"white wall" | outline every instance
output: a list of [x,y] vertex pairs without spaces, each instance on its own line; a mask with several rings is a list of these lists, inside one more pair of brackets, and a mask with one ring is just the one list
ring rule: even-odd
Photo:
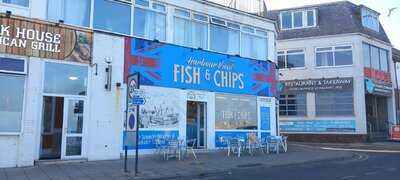
[[[304,49],[305,53],[305,67],[296,69],[282,69],[278,71],[283,75],[279,76],[279,80],[310,79],[326,78],[345,77],[353,77],[354,91],[354,108],[355,116],[339,117],[315,117],[315,97],[314,93],[307,93],[307,105],[308,117],[280,117],[280,120],[293,120],[297,119],[306,120],[312,120],[316,119],[321,120],[344,120],[355,119],[356,125],[356,134],[366,134],[365,99],[363,70],[362,51],[362,45],[360,42],[360,35],[336,35],[338,36],[317,37],[289,40],[280,40],[277,44],[277,51],[283,50],[300,49]],[[315,60],[315,48],[320,47],[337,46],[340,45],[351,45],[353,48],[353,65],[349,66],[335,67],[316,67]],[[340,134],[344,134],[342,131]],[[329,132],[324,132],[325,134]]]
[[[97,75],[95,75],[96,71],[96,65],[91,66],[91,73],[89,76],[90,82],[88,110],[90,114],[89,116],[88,139],[88,150],[87,154],[89,160],[111,159],[115,159],[119,158],[119,153],[122,147],[122,137],[123,123],[125,119],[125,102],[126,88],[123,83],[124,55],[124,39],[125,38],[98,33],[94,33],[93,60],[93,64],[97,65]],[[105,69],[107,65],[106,60],[111,61],[112,69],[112,84],[111,91],[106,91],[105,87],[105,80],[106,76]],[[121,83],[121,87],[116,87],[116,83]]]

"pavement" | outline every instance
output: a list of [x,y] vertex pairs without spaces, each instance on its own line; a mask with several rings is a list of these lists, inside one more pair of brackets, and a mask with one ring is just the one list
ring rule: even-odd
[[[263,154],[260,152],[254,156],[248,155],[244,155],[240,157],[233,156],[227,157],[225,151],[219,151],[203,153],[198,153],[198,160],[196,161],[190,156],[180,161],[175,159],[167,161],[163,160],[162,157],[153,155],[139,158],[139,172],[138,176],[134,176],[134,159],[129,159],[129,167],[130,173],[124,173],[122,160],[101,161],[79,162],[75,162],[51,164],[42,164],[31,167],[13,168],[0,169],[0,180],[90,180],[115,179],[119,180],[138,179],[181,179],[187,177],[194,180],[198,177],[207,177],[212,176],[217,177],[220,175],[232,174],[232,172],[251,172],[252,169],[273,169],[278,167],[295,166],[300,166],[312,163],[336,161],[345,161],[351,159],[358,158],[357,152],[349,151],[339,151],[323,149],[321,147],[329,147],[345,149],[349,149],[349,147],[367,147],[371,149],[380,148],[395,148],[400,150],[400,143],[387,144],[331,144],[289,143],[288,153],[274,154]],[[400,154],[395,155],[400,156]]]

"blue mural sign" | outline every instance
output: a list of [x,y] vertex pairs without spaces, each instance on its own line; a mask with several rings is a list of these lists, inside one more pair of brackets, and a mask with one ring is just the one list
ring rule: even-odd
[[286,121],[286,120],[280,122],[280,128],[282,132],[355,132],[355,120],[298,120]]
[[260,116],[261,126],[261,130],[270,130],[270,108],[268,107],[260,107]]
[[227,147],[226,140],[234,138],[243,139],[241,140],[246,140],[248,137],[249,133],[255,133],[256,136],[257,134],[257,132],[255,131],[235,131],[218,131],[216,132],[215,133],[215,147]]
[[[166,140],[167,139],[178,139],[179,135],[179,131],[177,130],[140,130],[139,133],[139,149],[155,149],[156,147],[156,139]],[[123,135],[124,141],[127,136],[127,134],[126,130]],[[130,145],[129,147],[128,145],[128,149],[134,149],[135,147],[134,145]],[[166,144],[165,140],[164,142],[160,142],[160,144]]]
[[276,90],[275,67],[274,63],[267,61],[263,61],[253,60],[236,56],[227,55],[201,50],[183,47],[174,45],[134,38],[127,37],[125,40],[125,77],[136,72],[140,72],[141,76],[140,80],[142,85],[158,86],[165,87],[204,90],[240,94],[245,94],[261,96],[273,96]]

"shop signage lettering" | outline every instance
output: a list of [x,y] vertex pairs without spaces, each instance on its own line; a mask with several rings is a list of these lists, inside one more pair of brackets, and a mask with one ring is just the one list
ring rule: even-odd
[[[192,56],[186,62],[189,66],[180,65],[178,64],[174,64],[174,70],[173,68],[174,78],[174,82],[177,82],[191,84],[200,84],[202,79],[214,84],[218,87],[235,88],[244,89],[243,73],[237,73],[232,71],[234,67],[234,63],[226,63],[222,61],[220,62],[210,62],[204,59],[200,60],[195,60]],[[201,73],[201,68],[206,68],[203,75]],[[212,72],[209,68],[214,69],[219,69]],[[204,76],[204,78],[201,78],[201,76]]]
[[41,50],[49,52],[61,52],[59,48],[61,35],[56,33],[47,32],[30,29],[15,27],[15,34],[14,38],[10,37],[10,29],[13,27],[9,26],[1,25],[0,28],[0,44],[11,47],[26,48],[28,43],[27,44],[27,40],[31,40],[30,43],[30,48],[34,50]]
[[388,82],[366,78],[365,81],[365,89],[366,93],[371,94],[385,96],[391,96],[392,94],[392,84],[389,82]]
[[299,80],[281,81],[278,85],[278,92],[283,93],[295,92],[304,91],[312,92],[326,90],[345,90],[352,89],[353,87],[353,78],[327,78],[325,79],[311,79]]
[[17,55],[61,60],[85,63],[90,63],[92,55],[92,32],[89,30],[73,29],[69,27],[61,25],[57,25],[39,20],[17,17],[8,17],[4,14],[0,13],[0,53],[5,53]]
[[143,85],[160,86],[164,87],[221,92],[240,94],[245,94],[263,96],[273,96],[275,92],[275,65],[267,61],[257,61],[235,56],[231,56],[202,50],[187,48],[179,46],[134,38],[126,38],[125,57],[125,76],[138,72],[141,72],[141,81]]

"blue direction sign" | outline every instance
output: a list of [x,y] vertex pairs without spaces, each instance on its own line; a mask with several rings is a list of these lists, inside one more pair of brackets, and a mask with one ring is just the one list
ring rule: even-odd
[[133,96],[132,100],[132,104],[135,105],[144,105],[145,103],[146,102],[144,97],[138,95],[134,95],[136,96]]

